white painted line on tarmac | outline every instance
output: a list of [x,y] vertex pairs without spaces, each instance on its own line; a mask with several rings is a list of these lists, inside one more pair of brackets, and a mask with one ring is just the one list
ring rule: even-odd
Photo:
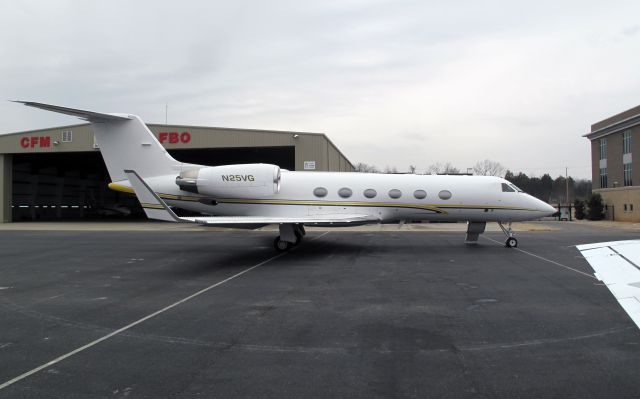
[[[72,356],[90,348],[102,342],[134,327],[177,306],[186,302],[200,295],[226,283],[251,271],[263,265],[279,258],[287,254],[289,252],[283,252],[244,270],[223,280],[218,282],[180,300],[157,311],[127,325],[87,344],[72,351],[58,357],[42,365],[20,375],[0,385],[1,390],[32,375],[44,369],[60,362]],[[313,241],[326,235],[329,232],[326,232],[308,241]]]
[[[560,263],[543,257],[521,249],[516,247],[517,248],[511,248],[512,250],[516,250],[520,252],[539,259],[555,265],[577,273],[582,275],[593,279],[599,281],[594,275],[590,274],[568,266],[564,265]],[[486,236],[480,236],[491,241],[499,244],[504,245],[502,242],[498,241]]]

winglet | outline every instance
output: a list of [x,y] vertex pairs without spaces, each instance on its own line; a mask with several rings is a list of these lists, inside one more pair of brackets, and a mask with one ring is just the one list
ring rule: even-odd
[[134,170],[124,170],[124,172],[132,186],[139,201],[149,219],[153,219],[174,222],[184,222],[184,220],[180,219],[167,205],[147,184]]

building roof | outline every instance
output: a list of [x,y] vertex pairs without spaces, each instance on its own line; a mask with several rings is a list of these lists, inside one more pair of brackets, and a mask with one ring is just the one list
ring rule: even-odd
[[[328,139],[324,133],[289,131],[276,130],[235,128],[224,127],[204,126],[191,125],[171,124],[149,123],[145,124],[150,127],[185,128],[210,129],[254,133],[252,132],[261,133],[269,133],[290,134],[317,135],[324,136]],[[12,135],[29,134],[54,130],[67,129],[88,126],[91,124],[87,123],[79,123],[70,125],[58,126],[38,129],[34,129],[16,132],[4,133],[0,134],[0,137]]]
[[593,140],[601,138],[630,128],[635,126],[640,125],[640,105],[639,105],[591,125],[591,132],[583,135],[583,137]]

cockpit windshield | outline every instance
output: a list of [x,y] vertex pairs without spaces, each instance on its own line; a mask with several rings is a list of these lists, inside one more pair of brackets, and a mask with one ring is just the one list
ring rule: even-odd
[[522,192],[522,190],[518,188],[518,187],[511,183],[502,183],[502,192]]

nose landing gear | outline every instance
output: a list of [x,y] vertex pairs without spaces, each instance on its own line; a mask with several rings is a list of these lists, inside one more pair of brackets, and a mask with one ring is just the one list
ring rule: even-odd
[[505,242],[505,247],[510,248],[514,248],[518,246],[518,241],[514,236],[511,225],[511,222],[508,222],[507,227],[505,228],[502,222],[498,222],[499,227],[500,227],[503,232],[507,237],[506,241]]

